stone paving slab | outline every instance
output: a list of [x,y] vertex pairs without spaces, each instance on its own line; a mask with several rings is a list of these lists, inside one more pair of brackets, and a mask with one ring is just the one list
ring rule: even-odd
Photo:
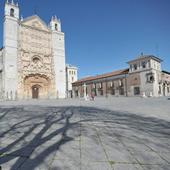
[[164,164],[166,165],[142,165],[142,168],[145,170],[170,170],[170,168],[169,164]]
[[[76,100],[49,101],[34,101],[22,102],[13,102],[11,106],[4,104],[0,109],[0,164],[3,170],[79,170],[166,170],[170,170],[170,120],[167,113],[161,113],[168,110],[169,104],[163,104],[163,109],[160,114],[154,114],[156,110],[152,111],[152,107],[162,107],[162,100],[142,100],[141,104],[139,99],[126,99],[118,98],[114,100],[108,100],[100,99],[93,102],[89,102]],[[135,112],[139,105],[144,107],[143,112]],[[129,109],[127,107],[130,103],[133,107]],[[122,103],[126,104],[121,108]],[[151,107],[148,106],[150,102]]]
[[116,163],[113,167],[114,167],[114,170],[143,170],[143,168],[138,164],[127,164],[123,163],[125,164],[120,163]]
[[152,152],[148,151],[141,152],[137,151],[133,151],[132,154],[141,164],[166,164],[166,161],[161,158],[157,153],[150,151]]
[[62,160],[54,160],[50,166],[51,167],[50,170],[63,170],[61,169],[66,170],[80,170],[81,169],[81,165],[79,161],[73,161],[72,159],[68,160],[63,159],[65,160],[60,159]]
[[108,162],[90,162],[86,163],[82,163],[82,165],[80,166],[82,166],[81,170],[112,170],[112,168],[109,164]]

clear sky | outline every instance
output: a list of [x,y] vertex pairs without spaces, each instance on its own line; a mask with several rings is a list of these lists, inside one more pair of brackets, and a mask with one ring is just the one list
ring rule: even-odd
[[[52,15],[56,15],[61,19],[63,32],[65,32],[66,44],[66,62],[78,66],[79,70],[79,77],[99,74],[128,67],[126,62],[136,57],[142,52],[145,54],[152,54],[158,56],[163,59],[162,68],[165,70],[170,71],[170,0],[19,0],[20,12],[24,18],[34,14],[35,8],[38,15],[47,23],[48,23]],[[0,46],[2,46],[3,14],[4,0],[0,0]]]

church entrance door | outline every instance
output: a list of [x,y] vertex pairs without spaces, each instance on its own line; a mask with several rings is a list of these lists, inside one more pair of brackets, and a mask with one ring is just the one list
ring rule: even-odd
[[36,74],[31,74],[27,76],[26,76],[24,80],[24,94],[25,98],[30,99],[44,99],[49,97],[49,94],[52,94],[51,91],[50,81],[48,77],[44,75]]
[[32,98],[34,99],[38,99],[39,97],[39,88],[36,84],[35,86],[32,86]]

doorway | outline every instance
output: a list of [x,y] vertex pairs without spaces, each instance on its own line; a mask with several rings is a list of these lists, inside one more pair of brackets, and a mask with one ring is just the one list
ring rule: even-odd
[[165,82],[163,85],[163,96],[166,96],[165,87]]
[[34,99],[38,99],[39,97],[39,86],[35,85],[33,86],[32,87],[32,98]]
[[140,87],[134,87],[134,95],[140,95]]

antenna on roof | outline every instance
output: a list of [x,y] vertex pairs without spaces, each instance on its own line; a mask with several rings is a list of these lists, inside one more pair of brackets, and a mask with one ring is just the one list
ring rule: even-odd
[[23,16],[21,14],[21,21],[23,21]]
[[37,15],[37,7],[35,5],[34,10],[34,14]]

